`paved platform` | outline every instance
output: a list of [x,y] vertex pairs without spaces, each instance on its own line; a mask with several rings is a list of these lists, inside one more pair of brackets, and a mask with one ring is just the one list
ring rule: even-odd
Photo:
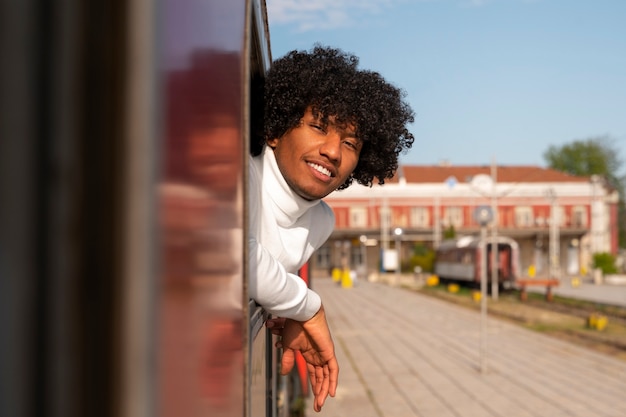
[[335,341],[340,367],[340,378],[337,396],[328,400],[321,413],[315,413],[308,402],[306,409],[307,416],[334,417],[556,417],[626,417],[626,362],[596,353],[513,325],[494,318],[487,318],[484,334],[479,313],[410,291],[378,283],[360,281],[358,287],[343,289],[329,279],[315,279],[312,287],[321,294]]

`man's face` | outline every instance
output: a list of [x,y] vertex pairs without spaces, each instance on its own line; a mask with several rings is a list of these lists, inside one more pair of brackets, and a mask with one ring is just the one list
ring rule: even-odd
[[351,125],[340,127],[334,124],[334,118],[329,116],[328,125],[324,126],[320,119],[313,116],[311,109],[307,108],[300,124],[286,133],[280,138],[276,138],[268,141],[268,145],[273,148],[279,169],[289,186],[299,195],[308,200],[313,200],[322,198],[335,190],[344,183],[356,167],[362,146],[362,142],[355,137],[355,126]]
[[210,191],[219,195],[230,195],[235,191],[240,178],[239,174],[241,169],[241,147],[239,129],[234,125],[217,125],[206,128],[195,130],[190,134],[188,154],[188,163],[196,181],[200,182]]

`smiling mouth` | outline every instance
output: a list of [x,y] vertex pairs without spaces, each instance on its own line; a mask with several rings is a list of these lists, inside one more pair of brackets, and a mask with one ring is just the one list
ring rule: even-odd
[[332,177],[331,171],[327,169],[320,165],[312,163],[308,163],[308,165],[317,171],[329,177]]

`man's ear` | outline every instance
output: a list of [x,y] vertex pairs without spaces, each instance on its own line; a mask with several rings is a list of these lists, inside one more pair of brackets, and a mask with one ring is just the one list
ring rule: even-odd
[[275,148],[279,140],[278,138],[272,138],[274,139],[269,139],[266,141],[267,145],[273,149],[274,148]]

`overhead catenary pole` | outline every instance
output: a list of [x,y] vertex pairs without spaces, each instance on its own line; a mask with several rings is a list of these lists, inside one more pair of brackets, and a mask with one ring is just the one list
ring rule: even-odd
[[481,240],[480,244],[481,248],[481,285],[481,320],[480,343],[480,372],[485,374],[486,368],[486,360],[485,356],[486,352],[486,332],[487,310],[487,293],[486,289],[487,285],[487,252],[486,225],[481,225]]
[[548,198],[550,201],[551,208],[550,215],[549,242],[549,256],[550,260],[549,265],[549,279],[560,279],[560,246],[559,225],[560,221],[559,210],[557,200],[557,196],[554,190],[550,188],[547,193]]
[[486,228],[493,218],[493,213],[490,206],[480,206],[475,209],[474,216],[475,221],[481,226],[480,253],[480,272],[481,302],[480,346],[479,348],[480,366],[480,373],[486,373],[486,356],[487,304],[487,232]]
[[492,300],[498,300],[499,281],[499,277],[498,273],[499,267],[498,240],[498,212],[497,189],[496,187],[497,183],[497,166],[495,157],[492,158],[491,171],[492,184],[491,193],[491,206],[493,214],[492,229],[492,243],[491,247],[492,263],[491,262],[492,270],[491,274],[492,286]]
[[387,197],[383,197],[380,213],[381,239],[381,247],[383,251],[387,250],[389,246],[389,230],[390,226],[389,222],[390,218],[388,201]]
[[437,195],[434,202],[433,229],[433,243],[434,249],[438,248],[441,242],[441,232],[440,209],[440,197]]
[[396,274],[396,284],[400,284],[401,266],[401,238],[403,231],[399,226],[394,229],[395,243],[395,249],[397,257]]

